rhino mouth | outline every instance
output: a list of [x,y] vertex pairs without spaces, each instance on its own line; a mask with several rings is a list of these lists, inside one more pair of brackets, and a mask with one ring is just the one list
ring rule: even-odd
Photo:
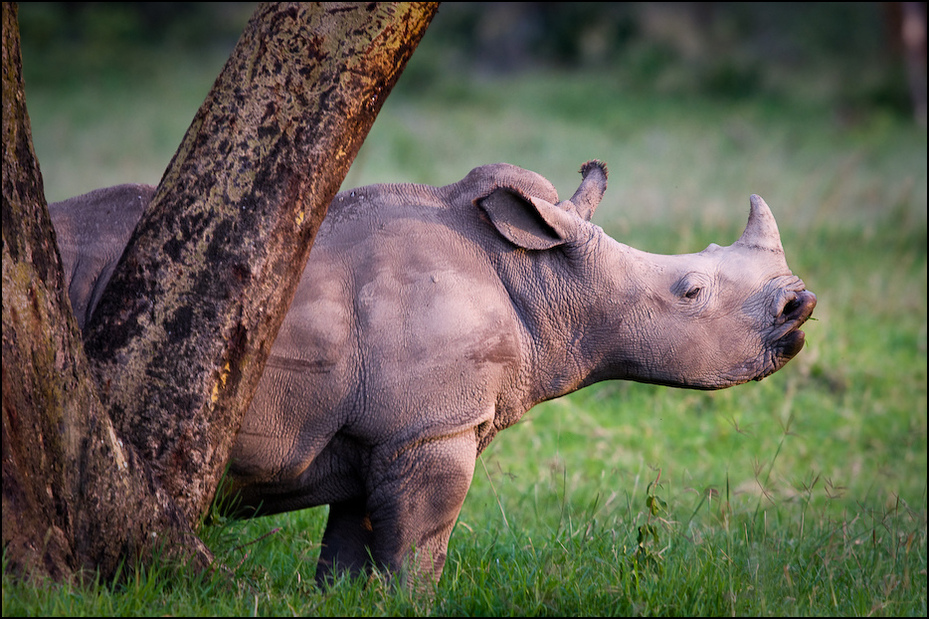
[[798,329],[792,331],[778,340],[775,345],[777,350],[777,358],[782,361],[781,366],[798,354],[802,348],[805,342],[805,333]]
[[785,303],[782,310],[777,319],[777,327],[774,334],[774,341],[772,346],[773,358],[772,368],[755,379],[760,380],[778,370],[799,353],[805,343],[805,333],[799,329],[811,316],[817,301],[815,294],[805,290],[794,293]]

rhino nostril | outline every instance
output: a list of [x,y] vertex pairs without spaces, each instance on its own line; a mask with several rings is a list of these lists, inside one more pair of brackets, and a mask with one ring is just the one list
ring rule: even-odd
[[787,302],[784,307],[782,313],[784,315],[789,316],[799,310],[802,305],[801,301],[796,297],[794,297]]
[[794,321],[805,322],[812,313],[816,303],[816,299],[815,295],[807,291],[802,291],[790,294],[785,301],[779,317],[780,322]]

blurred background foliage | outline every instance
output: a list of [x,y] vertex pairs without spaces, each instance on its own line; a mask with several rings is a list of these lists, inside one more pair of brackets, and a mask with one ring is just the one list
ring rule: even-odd
[[[913,102],[907,78],[901,36],[902,3],[741,3],[469,2],[444,4],[430,29],[407,79],[421,89],[463,72],[501,74],[548,68],[597,70],[604,79],[621,83],[623,88],[680,97],[699,95],[729,100],[761,97],[799,104],[825,104],[850,117],[878,108],[912,116]],[[172,48],[187,61],[220,49],[225,55],[237,39],[255,3],[37,2],[21,6],[21,31],[25,46],[34,56],[29,63],[30,81],[63,84],[95,73],[105,83],[107,75],[128,69],[141,79],[163,60],[163,49]]]
[[[811,168],[803,159],[827,161],[806,146],[836,138],[849,157],[880,149],[887,156],[879,165],[898,166],[894,158],[912,160],[896,141],[908,125],[925,136],[925,37],[915,80],[908,77],[901,32],[904,3],[451,3],[444,3],[388,101],[345,185],[404,180],[442,184],[456,181],[471,167],[492,161],[506,161],[544,173],[564,192],[574,182],[575,170],[560,172],[566,159],[572,168],[588,157],[601,157],[614,168],[638,169],[647,158],[673,170],[672,155],[687,167],[685,152],[716,161],[720,168],[701,167],[710,178],[693,178],[694,190],[746,177],[746,161],[769,164],[773,155]],[[102,186],[132,181],[156,183],[255,8],[255,3],[30,2],[19,7],[28,106],[49,200],[58,200]],[[636,170],[642,182],[619,179],[648,210],[651,194],[669,181]],[[745,165],[728,173],[725,165],[741,159]],[[732,203],[729,197],[707,196],[708,202]],[[771,193],[764,184],[754,184],[751,191]],[[854,139],[868,135],[873,141],[864,145]],[[782,188],[793,182],[781,174]],[[926,3],[909,3],[924,12]],[[778,170],[767,172],[773,184]],[[756,165],[748,174],[763,175]],[[659,217],[667,211],[650,208]]]
[[445,42],[445,55],[434,55],[436,72],[445,71],[450,63],[464,71],[518,72],[530,67],[595,68],[605,79],[620,82],[628,89],[681,97],[700,95],[725,99],[765,98],[828,103],[844,113],[880,106],[905,114],[913,113],[899,43],[900,3],[647,3],[537,3],[448,3],[430,35]]

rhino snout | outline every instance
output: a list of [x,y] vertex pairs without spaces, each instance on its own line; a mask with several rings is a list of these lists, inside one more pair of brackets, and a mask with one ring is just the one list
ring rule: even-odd
[[799,329],[811,316],[817,301],[814,293],[804,290],[787,293],[782,301],[782,306],[775,322],[779,328],[776,333],[774,347],[775,356],[774,371],[780,368],[800,352],[805,342],[805,333]]

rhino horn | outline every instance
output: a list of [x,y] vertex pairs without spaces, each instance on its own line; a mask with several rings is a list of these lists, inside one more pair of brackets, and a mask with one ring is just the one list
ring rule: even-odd
[[[592,160],[583,164],[580,171],[583,180],[571,199],[567,201],[581,217],[589,221],[603,196],[607,187],[607,181],[608,171],[605,164],[597,160]],[[561,206],[568,207],[564,202]]]
[[775,219],[769,207],[760,196],[753,194],[750,198],[751,209],[746,228],[736,244],[744,247],[764,250],[782,254],[784,253]]

